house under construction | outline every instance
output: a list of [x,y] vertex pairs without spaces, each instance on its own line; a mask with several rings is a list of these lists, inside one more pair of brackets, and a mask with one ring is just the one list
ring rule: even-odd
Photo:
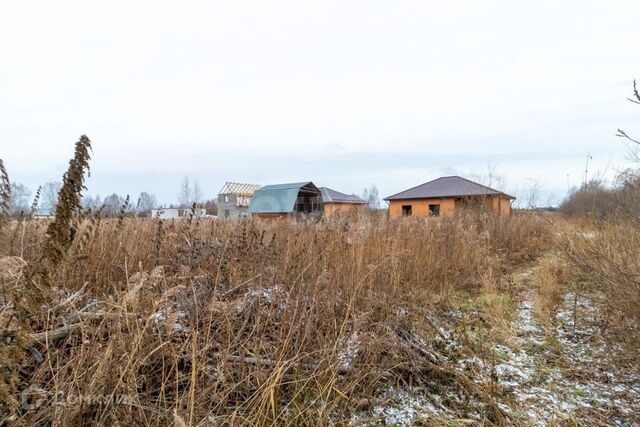
[[218,207],[218,217],[222,219],[235,219],[248,216],[247,212],[252,198],[255,191],[262,187],[257,184],[252,184],[232,182],[226,182],[218,195],[217,203]]
[[260,218],[314,217],[322,215],[323,209],[322,197],[319,189],[311,182],[305,182],[271,185],[265,186],[256,191],[254,196],[251,201],[249,212],[252,216]]

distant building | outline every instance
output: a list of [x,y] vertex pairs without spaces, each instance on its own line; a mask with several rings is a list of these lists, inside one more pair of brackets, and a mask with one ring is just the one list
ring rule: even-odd
[[295,217],[307,215],[310,216],[321,215],[323,210],[323,205],[320,190],[311,182],[302,182],[300,183],[295,183],[272,185],[268,185],[261,188],[254,192],[248,211],[252,216],[262,218]]
[[511,213],[511,202],[516,198],[502,192],[458,176],[450,176],[436,179],[383,199],[389,202],[389,217],[405,216],[434,217],[451,215],[458,211],[471,209],[482,210],[499,215],[507,215]]
[[348,195],[331,189],[326,187],[319,187],[322,196],[324,215],[330,215],[336,212],[341,212],[361,210],[367,206],[367,201],[356,195]]
[[161,208],[157,209],[151,209],[151,217],[154,218],[167,219],[188,217],[193,214],[194,217],[206,217],[206,209],[202,208],[197,208],[194,210],[190,208]]
[[33,214],[33,218],[36,219],[54,219],[55,215],[55,213],[54,209],[50,208],[40,208]]
[[255,191],[259,189],[261,186],[257,184],[251,184],[231,182],[226,182],[224,186],[218,194],[217,202],[218,210],[218,217],[224,219],[235,219],[248,216],[247,211],[249,207],[251,199]]

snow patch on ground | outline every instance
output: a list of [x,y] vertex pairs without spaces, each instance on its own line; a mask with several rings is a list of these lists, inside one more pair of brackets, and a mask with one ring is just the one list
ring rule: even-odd
[[182,310],[178,311],[168,311],[166,307],[162,307],[151,315],[150,319],[158,330],[167,329],[167,332],[184,333],[189,333],[189,328],[180,323],[178,319],[184,319],[188,316],[187,312]]
[[432,418],[444,415],[449,412],[440,402],[440,396],[431,396],[431,400],[422,394],[416,393],[411,393],[399,388],[391,388],[381,396],[378,403],[373,406],[370,411],[370,415],[359,414],[353,417],[349,424],[353,426],[365,426],[390,425],[402,427],[403,426],[414,426],[419,421],[425,422]]
[[[518,308],[513,326],[514,336],[504,344],[488,344],[493,355],[483,359],[481,354],[472,354],[456,360],[444,360],[445,364],[454,363],[478,385],[497,384],[503,391],[495,394],[495,404],[514,425],[541,426],[577,422],[583,425],[606,425],[629,426],[640,425],[640,372],[633,368],[617,368],[610,358],[610,350],[602,339],[597,323],[597,309],[588,297],[567,294],[551,322],[545,326],[539,323],[534,312],[533,291],[528,291]],[[386,425],[408,426],[417,424],[428,425],[447,420],[453,423],[460,420],[458,415],[440,403],[453,400],[455,396],[431,394],[422,390],[408,391],[395,387],[384,392],[370,409],[356,414],[349,424],[361,426]],[[339,356],[342,362],[350,363],[357,352],[357,334],[343,344]],[[460,345],[454,338],[448,340],[441,355],[455,354]],[[470,410],[467,421],[471,425],[481,425],[480,413]],[[462,312],[449,313],[452,319],[463,318]],[[482,412],[483,403],[476,408]]]
[[[511,393],[531,425],[543,425],[572,416],[580,418],[579,414],[585,412],[595,416],[607,418],[609,422],[619,425],[635,425],[640,408],[640,378],[637,373],[622,372],[615,369],[606,359],[605,348],[592,322],[595,310],[587,298],[567,295],[555,319],[555,324],[547,331],[536,322],[533,313],[533,303],[528,299],[523,300],[518,310],[516,346],[512,348],[500,345],[493,348],[502,361],[494,369],[495,377],[504,390]],[[577,308],[578,316],[573,312]]]
[[254,289],[248,290],[245,294],[245,298],[250,300],[257,299],[261,299],[269,303],[276,301],[286,296],[286,291],[282,285],[274,285],[270,287],[265,287]]
[[345,371],[349,369],[353,361],[357,356],[360,351],[359,342],[359,336],[356,330],[349,337],[346,341],[341,347],[338,353],[338,358],[340,362],[341,369],[345,370]]

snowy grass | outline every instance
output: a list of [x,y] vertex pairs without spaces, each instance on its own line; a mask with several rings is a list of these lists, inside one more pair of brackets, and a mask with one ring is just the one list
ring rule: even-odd
[[[472,375],[475,383],[485,387],[496,386],[495,405],[508,419],[507,424],[542,426],[570,423],[582,425],[602,425],[634,426],[640,422],[640,375],[635,367],[620,368],[612,361],[610,348],[599,333],[597,308],[588,297],[569,293],[565,294],[552,319],[538,319],[533,288],[523,287],[537,277],[528,270],[512,276],[519,288],[525,289],[515,312],[511,336],[489,342],[481,342],[481,346],[458,360],[450,359],[449,363],[456,363],[460,371]],[[480,425],[487,408],[483,402],[467,402],[466,411],[454,410],[440,403],[451,398],[451,390],[444,390],[440,393],[429,390],[410,390],[393,388],[386,391],[365,415],[359,412],[352,420],[352,425],[444,425],[461,424]],[[464,324],[466,319],[477,315],[482,304],[471,297],[460,309],[451,310],[450,317]],[[448,350],[463,349],[468,342],[448,342]],[[492,334],[484,333],[481,328],[475,331],[483,340]],[[470,339],[452,331],[446,331],[449,335]]]

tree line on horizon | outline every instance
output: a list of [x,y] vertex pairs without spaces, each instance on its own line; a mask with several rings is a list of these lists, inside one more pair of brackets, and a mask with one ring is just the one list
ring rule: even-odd
[[[81,206],[86,209],[90,209],[94,211],[100,211],[103,216],[108,217],[123,214],[127,216],[147,216],[151,214],[151,210],[163,207],[172,208],[192,208],[193,206],[206,209],[208,214],[217,215],[217,204],[215,199],[204,199],[201,189],[197,180],[192,181],[185,175],[180,185],[176,203],[172,203],[167,206],[161,206],[153,193],[145,191],[140,192],[136,200],[132,200],[128,194],[123,196],[116,193],[111,194],[103,198],[98,194],[94,196],[88,193],[84,194],[81,200]],[[10,189],[11,196],[9,210],[12,216],[17,217],[23,215],[43,213],[47,214],[54,211],[58,203],[59,193],[62,187],[62,181],[49,181],[38,187],[34,193],[25,185],[19,182],[10,182]]]
[[[207,199],[203,196],[203,192],[197,179],[184,176],[180,184],[175,203],[164,205],[160,204],[153,193],[145,191],[140,192],[137,199],[130,199],[129,195],[124,196],[114,193],[103,198],[98,194],[94,196],[88,193],[84,194],[81,200],[81,207],[95,211],[100,210],[101,214],[106,217],[117,216],[121,214],[128,216],[150,216],[152,209],[165,208],[205,208],[208,215],[217,215],[217,200],[212,198]],[[48,181],[37,188],[35,194],[25,185],[19,182],[11,182],[11,205],[8,209],[15,218],[22,215],[53,212],[58,202],[59,193],[62,186],[62,181]],[[363,190],[361,197],[367,202],[370,209],[380,209],[379,192],[375,184]]]

